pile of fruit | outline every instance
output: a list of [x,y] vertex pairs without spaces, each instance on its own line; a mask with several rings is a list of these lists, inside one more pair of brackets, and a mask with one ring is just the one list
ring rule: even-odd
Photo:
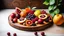
[[52,17],[47,13],[45,12],[47,11],[41,10],[33,10],[30,8],[26,8],[23,10],[17,7],[15,8],[15,12],[10,15],[11,21],[14,23],[18,23],[25,26],[37,26],[39,24],[47,24],[51,22],[52,22]]

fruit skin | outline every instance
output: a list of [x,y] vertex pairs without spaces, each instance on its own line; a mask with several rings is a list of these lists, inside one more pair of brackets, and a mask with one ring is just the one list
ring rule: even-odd
[[42,10],[41,14],[47,14],[46,11]]
[[63,17],[62,14],[56,14],[53,19],[54,24],[58,25],[62,25],[63,21]]
[[16,7],[15,9],[17,10],[15,11],[17,14],[21,14],[20,13],[22,10],[20,8]]
[[43,20],[42,19],[38,19],[38,22],[39,24],[43,22]]
[[10,18],[15,18],[16,16],[15,12],[14,14],[13,12],[10,16],[12,17]]
[[31,26],[33,23],[31,20],[26,20],[26,26]]
[[7,35],[10,36],[11,36],[10,32],[7,32]]
[[13,23],[16,23],[17,22],[17,18],[14,18],[13,21]]
[[36,21],[40,18],[37,17],[36,16],[34,20]]
[[14,32],[13,36],[17,36],[16,32],[15,34]]
[[22,17],[26,17],[27,13],[25,12],[21,12],[20,15]]
[[25,8],[25,10],[28,14],[31,9],[29,8],[28,8]]
[[37,17],[41,19],[46,19],[48,16],[45,14],[41,14]]
[[34,14],[35,11],[34,10],[30,10],[29,12],[30,14]]
[[36,17],[31,21],[34,23],[36,22],[34,21],[36,21],[40,18]]
[[43,32],[40,33],[42,34],[40,35],[45,36],[45,33]]
[[38,36],[38,33],[37,32],[33,33],[37,36]]
[[20,18],[20,14],[16,14],[16,18],[20,19],[18,18]]
[[36,10],[34,13],[35,16],[37,16],[41,14],[41,11],[40,10]]
[[34,24],[36,20],[33,19],[32,21]]

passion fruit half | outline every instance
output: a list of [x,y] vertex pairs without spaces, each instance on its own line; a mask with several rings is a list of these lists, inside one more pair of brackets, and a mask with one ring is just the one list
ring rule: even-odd
[[41,19],[46,19],[48,16],[45,14],[41,14],[37,17]]

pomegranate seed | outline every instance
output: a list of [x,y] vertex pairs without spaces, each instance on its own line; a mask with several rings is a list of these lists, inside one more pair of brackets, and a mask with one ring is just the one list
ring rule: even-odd
[[40,35],[45,36],[45,33],[43,32],[40,33],[42,34]]
[[7,35],[10,36],[11,36],[10,32],[7,32]]
[[36,35],[34,36],[38,36],[38,33],[37,32],[33,33]]
[[17,36],[16,32],[15,34],[14,32],[13,36]]

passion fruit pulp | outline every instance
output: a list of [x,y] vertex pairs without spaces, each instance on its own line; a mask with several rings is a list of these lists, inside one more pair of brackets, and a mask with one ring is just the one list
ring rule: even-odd
[[46,19],[48,16],[45,14],[41,14],[37,17],[41,19]]

